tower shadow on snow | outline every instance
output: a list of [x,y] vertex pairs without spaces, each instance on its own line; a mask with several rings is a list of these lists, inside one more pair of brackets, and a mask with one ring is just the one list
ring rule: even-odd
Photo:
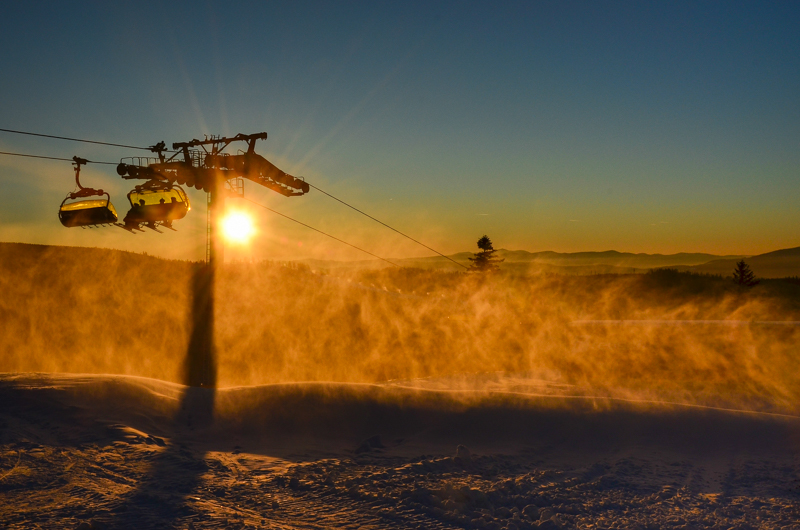
[[211,265],[201,265],[194,272],[192,280],[192,294],[191,333],[188,348],[183,367],[184,375],[183,383],[189,387],[215,388],[217,380],[214,341],[214,303],[215,267]]
[[201,476],[207,469],[203,452],[194,452],[189,447],[189,440],[200,431],[211,426],[214,420],[214,406],[216,394],[216,355],[214,343],[214,306],[215,266],[201,264],[194,270],[192,280],[191,333],[183,368],[183,383],[187,386],[182,396],[172,425],[170,442],[154,459],[151,469],[134,490],[113,509],[114,514],[111,528],[168,528],[181,519],[189,518],[196,512],[188,503],[190,494],[196,490]]

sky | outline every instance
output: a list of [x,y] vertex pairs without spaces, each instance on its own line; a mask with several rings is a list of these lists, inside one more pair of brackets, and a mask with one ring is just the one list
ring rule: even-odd
[[[186,141],[206,135],[269,132],[255,149],[275,164],[444,253],[477,251],[476,240],[487,233],[497,248],[567,252],[612,250],[649,253],[708,252],[719,254],[756,254],[800,245],[800,4],[795,2],[445,2],[136,2],[23,2],[6,5],[0,18],[0,128],[139,146]],[[66,229],[57,220],[58,205],[75,186],[70,163],[0,155],[0,241],[108,247],[180,259],[202,259],[205,251],[205,193],[191,190],[192,212],[174,225],[178,232],[131,234],[118,228]],[[317,192],[289,198],[247,182],[245,197],[384,257],[423,257],[432,253]],[[228,200],[228,208],[252,213],[258,232],[248,245],[229,245],[226,255],[235,259],[362,259],[370,257],[247,202]],[[143,151],[0,133],[0,151],[115,162]],[[138,181],[120,180],[112,165],[90,165],[82,171],[82,184],[109,191],[122,217],[128,209],[126,194]]]

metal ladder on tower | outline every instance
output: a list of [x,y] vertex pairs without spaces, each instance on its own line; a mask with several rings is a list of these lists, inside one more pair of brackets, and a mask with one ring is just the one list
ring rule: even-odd
[[207,235],[206,248],[205,259],[206,263],[210,263],[211,256],[212,234],[211,235],[212,229],[212,218],[211,197],[211,193],[207,193]]

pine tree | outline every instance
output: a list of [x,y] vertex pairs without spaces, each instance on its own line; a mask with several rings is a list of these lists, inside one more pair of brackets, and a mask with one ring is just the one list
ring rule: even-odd
[[755,279],[754,273],[743,259],[737,263],[733,273],[733,279],[736,284],[743,287],[751,287],[758,284],[759,280]]
[[505,260],[494,256],[495,251],[490,239],[486,234],[478,240],[477,245],[481,252],[474,253],[474,257],[468,259],[473,262],[470,268],[470,271],[475,272],[494,272],[499,270],[499,263]]

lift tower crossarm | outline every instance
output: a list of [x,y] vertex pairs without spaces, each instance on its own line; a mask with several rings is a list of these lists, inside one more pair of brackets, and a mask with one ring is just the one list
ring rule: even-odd
[[204,140],[200,140],[194,139],[188,142],[181,142],[173,143],[173,149],[180,150],[187,148],[195,147],[199,146],[212,145],[212,152],[216,153],[222,151],[231,143],[237,141],[244,141],[248,142],[248,153],[254,150],[255,140],[266,140],[268,135],[266,132],[252,134],[248,135],[240,133],[233,137],[212,138]]

